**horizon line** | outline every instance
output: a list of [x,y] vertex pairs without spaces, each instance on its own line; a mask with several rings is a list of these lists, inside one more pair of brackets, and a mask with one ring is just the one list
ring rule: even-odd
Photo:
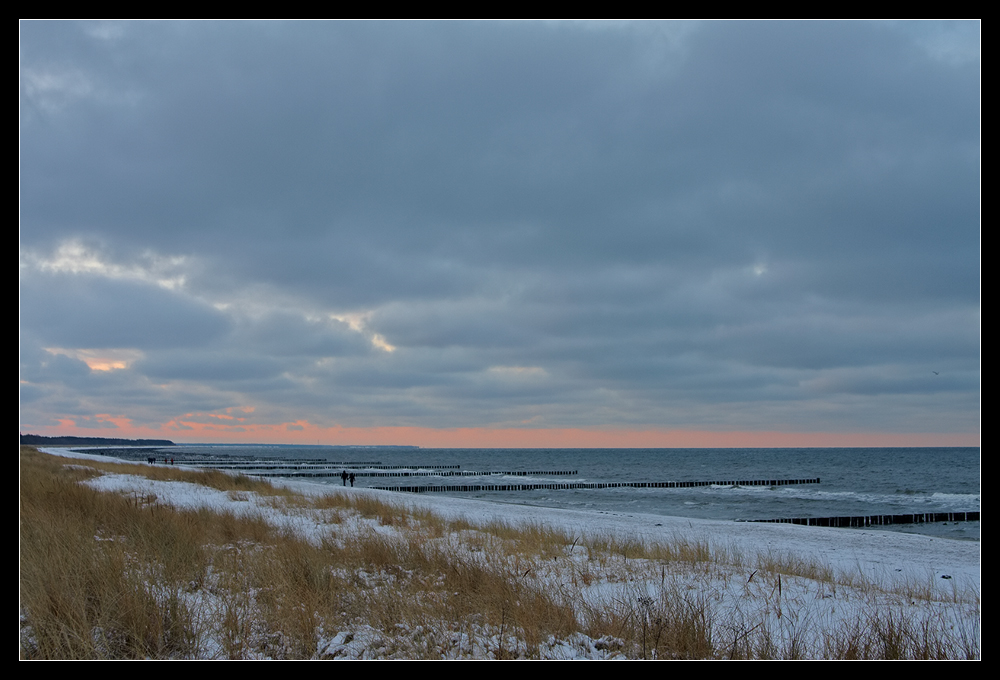
[[[69,417],[49,427],[32,425],[19,430],[45,436],[66,436],[134,439],[165,439],[184,444],[212,444],[366,447],[411,446],[423,448],[538,449],[566,448],[649,449],[678,448],[870,448],[911,447],[981,447],[981,435],[977,432],[939,433],[889,432],[794,432],[767,430],[735,430],[725,431],[654,428],[507,428],[489,427],[435,428],[408,426],[368,427],[318,426],[304,420],[274,424],[227,424],[199,422],[201,414],[193,414],[164,423],[149,426],[137,425],[126,417],[99,414],[82,426]],[[192,434],[198,441],[187,440]],[[98,427],[88,426],[96,420]],[[178,435],[186,441],[177,442]]]

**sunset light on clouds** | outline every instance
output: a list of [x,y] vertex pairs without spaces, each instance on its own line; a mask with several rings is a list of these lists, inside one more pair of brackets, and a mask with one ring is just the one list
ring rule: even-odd
[[427,447],[976,446],[980,430],[980,25],[969,22],[24,22],[20,23],[20,430],[37,434],[305,444],[409,444]]

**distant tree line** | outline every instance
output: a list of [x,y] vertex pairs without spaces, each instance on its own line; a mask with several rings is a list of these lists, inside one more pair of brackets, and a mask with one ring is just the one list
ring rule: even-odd
[[175,446],[174,442],[169,440],[149,439],[132,439],[64,436],[60,437],[50,437],[32,434],[20,434],[20,445],[77,446]]

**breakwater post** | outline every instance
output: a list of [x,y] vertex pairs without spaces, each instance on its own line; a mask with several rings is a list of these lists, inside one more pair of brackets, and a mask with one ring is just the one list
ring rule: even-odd
[[411,492],[415,493],[442,492],[515,491],[550,490],[632,488],[687,488],[709,486],[736,487],[745,486],[780,486],[810,484],[820,484],[820,478],[811,479],[773,480],[680,481],[657,482],[564,483],[554,483],[491,485],[387,486],[369,487],[382,490]]
[[739,520],[741,521],[767,523],[785,523],[810,526],[837,527],[862,527],[881,526],[899,524],[916,524],[940,522],[980,521],[980,511],[968,512],[921,513],[909,514],[829,517],[794,518],[755,520]]

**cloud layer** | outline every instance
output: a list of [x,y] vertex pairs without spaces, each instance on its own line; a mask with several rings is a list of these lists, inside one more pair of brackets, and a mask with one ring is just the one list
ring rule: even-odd
[[596,428],[730,431],[975,433],[979,417],[980,40],[978,23],[770,22],[653,23],[21,22],[21,428],[27,432],[92,423],[154,429],[180,440],[194,423],[243,418],[231,427],[303,423],[322,428]]

